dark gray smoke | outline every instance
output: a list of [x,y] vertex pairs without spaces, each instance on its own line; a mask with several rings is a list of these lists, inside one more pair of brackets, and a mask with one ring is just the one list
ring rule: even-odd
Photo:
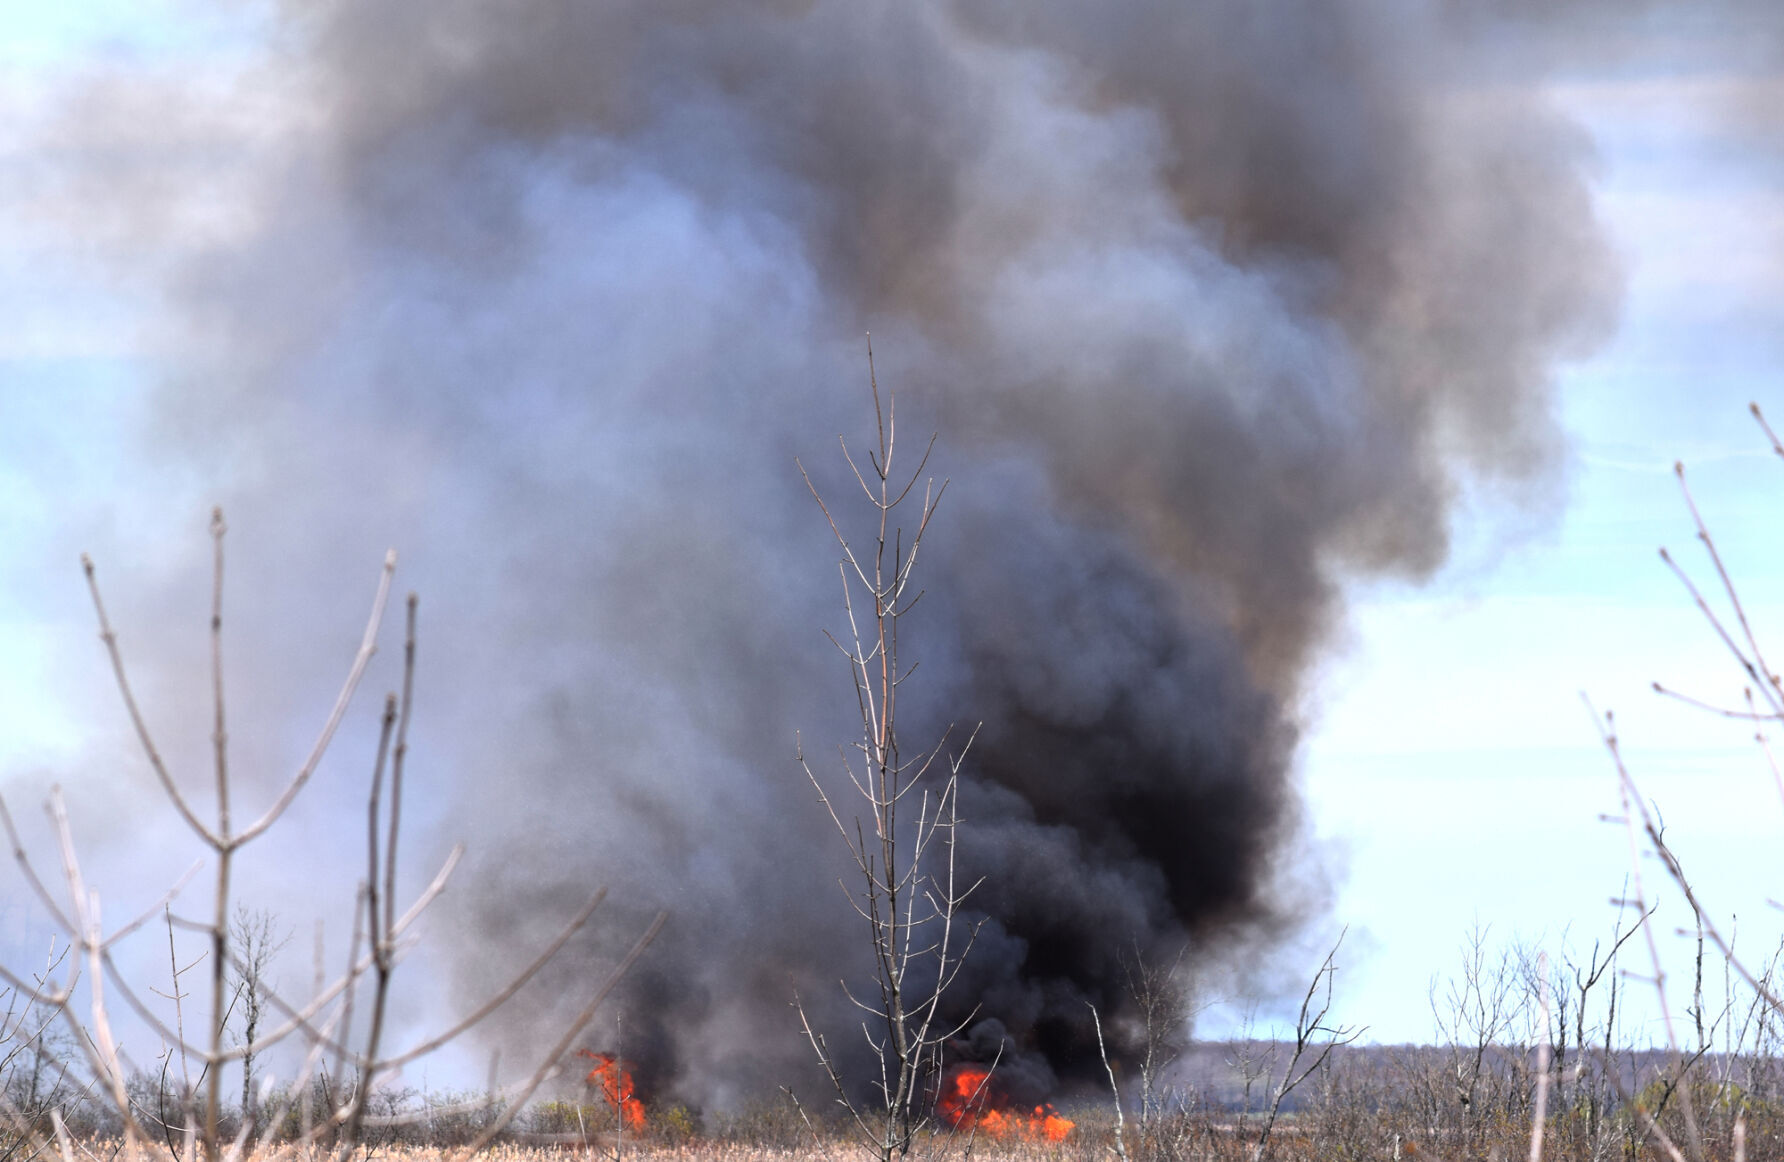
[[[273,686],[296,690],[335,658],[309,626],[394,543],[424,601],[418,794],[442,834],[471,833],[474,863],[456,914],[454,978],[466,996],[498,979],[597,883],[619,906],[499,1032],[514,1061],[537,1045],[635,927],[660,905],[673,919],[623,999],[625,1047],[648,1090],[722,1103],[794,1074],[807,1058],[787,1003],[797,988],[846,1041],[834,981],[864,969],[864,949],[837,885],[844,852],[791,759],[795,729],[815,752],[852,736],[846,671],[819,633],[841,620],[834,547],[792,461],[798,454],[847,512],[836,434],[870,431],[862,332],[873,331],[881,383],[899,391],[906,458],[936,429],[935,470],[954,479],[927,548],[906,737],[984,722],[970,762],[962,852],[988,922],[957,998],[1002,1023],[1034,1088],[1088,1064],[1084,1001],[1121,1008],[1120,952],[1190,943],[1200,957],[1233,957],[1290,929],[1318,899],[1297,871],[1304,836],[1290,772],[1302,683],[1354,574],[1426,574],[1444,559],[1450,505],[1467,482],[1510,483],[1525,500],[1553,481],[1552,375],[1608,331],[1618,279],[1590,207],[1590,144],[1528,84],[1504,84],[1479,18],[1414,2],[742,0],[356,0],[292,5],[266,69],[266,130],[232,136],[245,177],[220,226],[164,277],[182,346],[156,399],[150,445],[196,465],[241,528],[290,555],[256,577],[267,606],[299,611],[254,632],[289,659]],[[141,121],[141,91],[92,86],[85,125]],[[152,169],[146,162],[83,190],[102,202]],[[156,223],[154,188],[131,204]]]

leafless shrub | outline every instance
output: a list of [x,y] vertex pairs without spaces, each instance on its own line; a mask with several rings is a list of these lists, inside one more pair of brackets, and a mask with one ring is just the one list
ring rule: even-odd
[[243,1047],[240,1116],[251,1128],[256,1116],[255,1063],[261,1024],[269,1006],[266,994],[272,985],[269,975],[273,960],[289,941],[289,935],[280,932],[274,916],[266,910],[255,910],[238,904],[231,922],[230,935],[238,967],[232,971],[232,996],[230,1010],[236,1014],[237,1042]]
[[1280,1078],[1274,1086],[1259,1134],[1251,1154],[1252,1162],[1260,1162],[1268,1153],[1271,1139],[1285,1099],[1312,1076],[1326,1067],[1336,1047],[1354,1042],[1366,1030],[1362,1027],[1329,1023],[1337,954],[1345,937],[1342,932],[1313,975],[1298,1011],[1293,1040]]
[[[352,951],[345,969],[302,1005],[283,998],[265,978],[267,940],[251,926],[232,929],[232,873],[238,852],[270,831],[304,789],[343,720],[375,648],[395,565],[394,553],[387,555],[358,652],[307,756],[273,801],[243,827],[232,796],[223,666],[224,525],[220,511],[212,513],[213,585],[209,628],[214,820],[202,820],[164,759],[130,686],[118,637],[107,615],[91,560],[82,559],[90,594],[122,702],[147,762],[167,798],[212,863],[215,884],[208,919],[190,919],[170,910],[185,878],[144,914],[109,932],[102,926],[99,895],[84,878],[61,791],[54,790],[47,805],[56,836],[64,892],[52,892],[23,847],[10,814],[0,801],[0,819],[23,877],[72,950],[58,977],[35,979],[0,965],[0,974],[28,1012],[51,1013],[65,1028],[67,1052],[54,1058],[54,1068],[102,1097],[130,1149],[159,1143],[181,1158],[201,1149],[208,1162],[237,1158],[280,1141],[298,1115],[297,1142],[306,1149],[328,1141],[343,1160],[376,1127],[398,1124],[406,1114],[390,1114],[379,1080],[465,1032],[514,994],[589,919],[603,896],[597,892],[556,939],[489,1001],[450,1028],[396,1053],[382,1044],[395,967],[411,943],[413,924],[443,889],[463,850],[456,846],[427,888],[401,913],[395,900],[395,869],[416,649],[416,598],[408,598],[402,688],[385,699],[366,807],[367,867],[352,916]],[[112,953],[119,943],[158,917],[207,940],[208,1003],[196,1036],[187,1031],[185,974],[198,966],[172,963],[171,1025],[118,970]],[[258,1131],[250,1117],[228,1126],[222,1086],[224,1069],[243,1061],[244,1085],[252,1085],[252,1056],[289,1039],[304,1049],[303,1070]],[[664,921],[660,914],[585,1006],[527,1083],[505,1101],[467,1146],[477,1148],[491,1140],[556,1066],[618,979],[647,946]],[[114,996],[159,1034],[167,1046],[159,1073],[134,1081],[113,1029]],[[232,977],[257,1006],[249,1035],[228,1045]],[[4,1115],[35,1149],[49,1148],[53,1135],[33,1126],[13,1094],[6,1094]],[[51,1109],[54,1147],[68,1160],[71,1147],[59,1111]],[[367,1005],[359,1047],[349,1047],[356,1000]],[[76,1011],[75,990],[84,981],[88,1003],[85,1014]],[[261,1029],[262,1016],[273,1016],[273,1028]],[[31,1044],[48,1047],[40,1032]]]
[[[1618,776],[1621,811],[1613,820],[1625,826],[1630,850],[1632,899],[1642,910],[1641,927],[1653,972],[1646,979],[1656,992],[1673,1065],[1630,1103],[1646,1131],[1675,1162],[1704,1159],[1708,1137],[1728,1143],[1747,1140],[1746,1114],[1764,1108],[1745,1090],[1736,1090],[1731,1069],[1743,1055],[1740,1040],[1770,1041],[1784,1005],[1775,986],[1775,958],[1755,969],[1736,949],[1732,930],[1724,934],[1669,842],[1658,809],[1641,792],[1622,750],[1613,715],[1594,715]],[[1784,797],[1784,776],[1771,745],[1771,732],[1784,722],[1784,680],[1770,664],[1737,585],[1692,494],[1682,464],[1674,464],[1680,490],[1714,578],[1712,587],[1700,586],[1667,549],[1661,549],[1662,560],[1679,581],[1737,667],[1744,685],[1740,704],[1731,706],[1654,683],[1656,692],[1714,716],[1750,724],[1777,791]],[[1683,1033],[1678,1026],[1641,875],[1643,854],[1653,855],[1691,909],[1697,944],[1691,998],[1683,1013],[1691,1022]],[[1719,953],[1727,975],[1724,1006],[1713,1015],[1705,1006],[1705,941]],[[1721,1071],[1693,1069],[1714,1046],[1719,1026],[1724,1039]],[[1784,448],[1755,403],[1750,410],[1776,455],[1784,459]],[[1751,1001],[1738,1017],[1733,998],[1735,977],[1750,991]],[[1670,1133],[1662,1118],[1669,1104],[1678,1114]],[[1701,1124],[1699,1106],[1712,1124]]]
[[840,1071],[838,1056],[796,997],[801,1025],[867,1152],[885,1160],[906,1153],[931,1121],[932,1088],[940,1075],[942,1046],[962,1028],[943,1024],[941,1004],[973,942],[977,928],[960,929],[960,910],[976,885],[960,885],[956,875],[959,773],[972,737],[955,754],[946,754],[947,736],[913,756],[905,755],[896,729],[899,689],[915,668],[899,657],[899,624],[921,597],[911,580],[924,536],[947,485],[926,480],[912,532],[898,523],[899,511],[923,476],[934,437],[911,475],[895,477],[896,407],[891,395],[882,403],[868,353],[877,435],[865,473],[840,437],[842,454],[867,500],[872,529],[860,553],[807,474],[805,478],[841,549],[840,567],[847,630],[827,636],[847,661],[860,715],[861,737],[853,746],[839,748],[843,771],[857,799],[855,811],[838,805],[799,747],[798,760],[848,849],[857,878],[843,889],[865,925],[876,969],[875,989],[864,997],[843,983],[848,1000],[863,1016],[861,1031],[879,1067],[870,1084],[873,1100],[862,1102]]
[[1139,1035],[1128,1040],[1139,1045],[1139,1131],[1143,1136],[1154,1122],[1161,1119],[1173,1103],[1162,1082],[1163,1075],[1176,1063],[1185,1049],[1195,1009],[1195,988],[1186,966],[1187,946],[1182,946],[1168,959],[1146,954],[1137,943],[1120,957],[1133,1021]]

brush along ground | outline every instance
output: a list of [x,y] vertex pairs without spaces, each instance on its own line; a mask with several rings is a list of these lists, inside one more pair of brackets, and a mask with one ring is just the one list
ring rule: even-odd
[[[672,1145],[645,1145],[638,1148],[626,1147],[619,1157],[644,1162],[814,1162],[847,1155],[858,1148],[852,1139],[836,1138],[802,1146],[775,1146],[716,1141],[698,1141]],[[932,1152],[914,1147],[911,1158],[976,1159],[985,1162],[1072,1162],[1107,1157],[1107,1146],[1086,1144],[1063,1147],[1018,1145],[987,1148],[982,1140],[969,1149],[964,1141]],[[613,1148],[592,1143],[588,1147],[498,1145],[474,1155],[478,1162],[579,1162],[615,1158]],[[452,1162],[462,1156],[453,1150],[427,1147],[375,1148],[369,1156],[379,1162]],[[131,1157],[117,1140],[74,1143],[74,1158],[123,1162]],[[258,1156],[273,1162],[328,1162],[333,1152],[321,1149],[275,1151]],[[167,1154],[147,1151],[139,1155],[146,1162],[166,1162]]]
[[[1451,1162],[1524,1157],[1530,1140],[1527,1121],[1499,1117],[1470,1140],[1433,1140],[1400,1105],[1340,1092],[1317,1109],[1283,1117],[1269,1140],[1268,1156],[1278,1162],[1330,1162],[1337,1159],[1443,1159]],[[668,1143],[645,1136],[616,1143],[610,1134],[591,1133],[585,1143],[499,1143],[471,1156],[481,1162],[595,1162],[614,1158],[653,1162],[817,1162],[850,1157],[859,1151],[856,1139],[839,1131],[771,1141],[695,1136]],[[915,1162],[1107,1162],[1114,1157],[1113,1119],[1088,1108],[1072,1108],[1078,1126],[1064,1143],[948,1134],[916,1139],[908,1156]],[[1249,1162],[1255,1147],[1257,1126],[1231,1110],[1176,1111],[1140,1137],[1130,1124],[1127,1148],[1134,1162]],[[1661,1162],[1667,1154],[1626,1117],[1609,1133],[1597,1137],[1579,1133],[1580,1111],[1550,1112],[1543,1156],[1547,1162],[1600,1162],[1613,1158],[1629,1162]],[[1784,1158],[1784,1111],[1756,1103],[1747,1113],[1746,1157],[1755,1160]],[[401,1145],[368,1145],[366,1162],[461,1162],[467,1156],[453,1148]],[[70,1157],[98,1162],[131,1162],[117,1140],[72,1141]],[[1706,1121],[1705,1156],[1714,1162],[1731,1162],[1736,1157],[1727,1125]],[[329,1162],[329,1150],[288,1147],[256,1154],[269,1162]],[[149,1150],[136,1155],[145,1160],[168,1162],[168,1153]],[[1699,1108],[1715,1112],[1708,1092]]]

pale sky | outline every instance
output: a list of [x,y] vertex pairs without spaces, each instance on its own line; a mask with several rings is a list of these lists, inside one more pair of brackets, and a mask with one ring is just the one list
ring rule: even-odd
[[[1597,204],[1628,262],[1628,299],[1619,335],[1603,352],[1562,374],[1561,414],[1572,443],[1570,494],[1555,522],[1507,545],[1493,522],[1463,530],[1455,560],[1430,586],[1365,586],[1353,606],[1351,646],[1328,666],[1303,760],[1313,813],[1347,868],[1336,911],[1369,951],[1348,979],[1352,1014],[1384,1041],[1419,1040],[1431,1024],[1424,1001],[1430,981],[1454,972],[1467,928],[1477,921],[1499,938],[1587,946],[1610,931],[1629,858],[1622,828],[1595,821],[1619,808],[1614,771],[1581,698],[1614,712],[1638,784],[1661,807],[1671,838],[1725,918],[1738,914],[1748,949],[1775,938],[1776,848],[1784,813],[1750,729],[1665,701],[1649,689],[1653,680],[1730,706],[1740,701],[1741,675],[1656,552],[1666,545],[1703,585],[1716,585],[1671,468],[1678,459],[1758,626],[1784,624],[1784,550],[1772,520],[1784,470],[1746,409],[1751,400],[1780,414],[1778,296],[1784,285],[1784,193],[1777,161],[1717,125],[1715,78],[1570,86],[1562,98],[1592,130],[1604,163]],[[1675,891],[1660,885],[1665,932],[1689,920]]]

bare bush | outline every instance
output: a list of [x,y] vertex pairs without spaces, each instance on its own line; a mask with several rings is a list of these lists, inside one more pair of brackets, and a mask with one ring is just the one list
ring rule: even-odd
[[1162,1078],[1181,1056],[1186,1047],[1195,1010],[1195,987],[1186,964],[1187,945],[1182,946],[1168,959],[1146,954],[1137,943],[1120,958],[1133,1022],[1138,1028],[1128,1041],[1139,1044],[1139,1132],[1144,1136],[1153,1124],[1164,1117],[1169,1101]]
[[[10,814],[0,801],[0,819],[25,882],[72,948],[58,976],[34,979],[1,965],[0,972],[27,1013],[51,1014],[66,1030],[66,1039],[49,1060],[57,1075],[99,1096],[131,1149],[159,1142],[180,1157],[201,1149],[208,1162],[237,1158],[293,1135],[304,1148],[330,1143],[343,1159],[376,1129],[400,1123],[408,1113],[391,1113],[379,1080],[463,1034],[513,995],[588,921],[603,896],[597,892],[552,943],[485,1004],[444,1031],[394,1053],[383,1044],[394,970],[411,943],[414,924],[443,890],[463,851],[456,846],[424,891],[400,912],[395,898],[396,864],[408,732],[413,704],[417,600],[409,596],[401,691],[386,696],[365,811],[367,866],[351,916],[352,949],[345,969],[302,1005],[285,999],[267,980],[272,930],[232,921],[232,876],[236,857],[247,845],[267,835],[305,788],[344,719],[374,651],[395,568],[395,553],[387,555],[358,651],[307,756],[276,796],[244,825],[232,792],[223,667],[224,524],[219,510],[212,515],[213,583],[209,628],[214,819],[202,819],[164,759],[131,688],[118,638],[106,612],[92,561],[82,558],[90,595],[123,706],[152,774],[212,865],[214,888],[207,919],[190,919],[170,909],[186,881],[177,884],[148,912],[109,932],[102,926],[99,895],[85,880],[61,791],[53,790],[48,806],[57,841],[63,892],[52,892],[25,851]],[[116,946],[159,917],[206,940],[207,1003],[196,1035],[187,1031],[185,974],[199,966],[172,964],[172,1024],[116,969]],[[223,1084],[225,1068],[239,1067],[250,1102],[253,1056],[287,1040],[302,1048],[303,1067],[257,1130],[251,1116],[228,1125]],[[484,1101],[495,1113],[468,1144],[473,1149],[491,1140],[547,1077],[664,921],[660,914],[597,989],[529,1080],[500,1104]],[[166,1046],[159,1074],[133,1079],[113,1029],[114,996],[159,1035]],[[71,1149],[62,1114],[52,1105],[48,1129],[32,1123],[31,1106],[8,1089],[3,1114],[34,1150],[54,1143],[67,1159]],[[254,1013],[245,1036],[229,1044],[231,1001],[251,995]],[[42,1028],[24,1044],[49,1052]],[[356,1001],[365,1020],[354,1048]],[[84,984],[87,1007],[77,1013],[76,988]]]
[[1327,1066],[1335,1049],[1353,1042],[1366,1030],[1362,1027],[1337,1024],[1329,1021],[1334,981],[1337,969],[1336,958],[1344,938],[1342,932],[1313,975],[1299,1007],[1293,1038],[1280,1078],[1274,1085],[1259,1134],[1251,1153],[1252,1162],[1260,1162],[1269,1152],[1271,1138],[1286,1099],[1300,1086]]
[[[1775,986],[1775,959],[1756,968],[1736,950],[1732,929],[1725,935],[1669,842],[1657,807],[1643,795],[1624,756],[1612,714],[1594,715],[1618,776],[1622,812],[1614,819],[1626,828],[1630,853],[1631,898],[1643,914],[1639,923],[1653,971],[1647,978],[1656,994],[1672,1063],[1650,1086],[1628,1098],[1646,1133],[1676,1162],[1705,1158],[1707,1143],[1747,1140],[1746,1116],[1761,1106],[1745,1091],[1736,1090],[1732,1072],[1743,1053],[1739,1043],[1750,1036],[1761,1041],[1769,1038],[1784,1005]],[[1692,494],[1682,464],[1675,464],[1675,476],[1715,582],[1702,587],[1666,548],[1659,552],[1735,665],[1743,685],[1741,701],[1733,706],[1654,683],[1657,693],[1718,717],[1749,724],[1780,796],[1784,798],[1784,777],[1771,744],[1771,734],[1784,720],[1784,680],[1770,663],[1737,585]],[[1643,854],[1652,855],[1691,910],[1697,943],[1690,1003],[1682,1010],[1690,1025],[1680,1029],[1642,877]],[[1721,1010],[1711,1014],[1704,999],[1706,942],[1718,952],[1729,976]],[[1724,1040],[1720,1071],[1705,1070],[1697,1065],[1712,1050],[1719,1027]],[[1755,403],[1751,413],[1778,456],[1784,459],[1784,447]],[[1733,984],[1736,977],[1750,992],[1751,1000],[1737,1021]],[[1675,1114],[1670,1131],[1663,1117],[1670,1108]]]
[[881,401],[868,353],[877,435],[865,473],[839,436],[843,457],[867,499],[872,529],[860,553],[809,477],[805,478],[839,545],[846,631],[826,635],[847,661],[860,716],[861,736],[851,747],[839,747],[842,769],[856,797],[856,810],[838,804],[799,747],[798,760],[849,851],[856,875],[844,893],[864,924],[876,971],[874,990],[863,996],[843,982],[847,1000],[864,1015],[860,1029],[878,1064],[878,1076],[868,1083],[873,1099],[864,1103],[842,1075],[837,1054],[796,997],[800,1023],[864,1147],[882,1160],[907,1153],[929,1121],[943,1045],[961,1030],[942,1023],[942,1001],[971,946],[977,928],[960,929],[960,909],[976,885],[961,886],[956,878],[959,773],[972,737],[955,754],[946,754],[947,736],[912,756],[904,752],[896,729],[899,690],[914,668],[899,658],[899,624],[922,595],[911,583],[921,544],[946,486],[926,480],[912,532],[898,523],[899,511],[923,476],[934,438],[909,477],[893,477],[897,442],[895,400]]

